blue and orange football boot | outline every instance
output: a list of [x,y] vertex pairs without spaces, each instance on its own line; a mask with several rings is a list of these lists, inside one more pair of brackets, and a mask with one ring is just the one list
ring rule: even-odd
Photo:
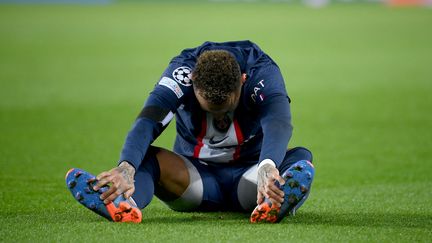
[[288,213],[295,214],[295,212],[305,201],[309,194],[314,175],[314,166],[308,160],[301,160],[292,165],[288,170],[283,173],[281,177],[285,180],[285,184],[279,188],[284,191],[284,201],[280,207],[274,206],[267,198],[259,205],[254,209],[251,215],[250,220],[251,223],[265,222],[274,223],[280,222]]
[[103,201],[99,198],[101,194],[109,189],[109,187],[105,186],[96,191],[92,189],[96,185],[97,181],[95,176],[87,172],[80,169],[73,168],[68,171],[66,175],[66,183],[68,188],[76,200],[87,208],[111,221],[120,222],[127,222],[140,223],[142,219],[142,213],[136,205],[132,198],[126,200],[123,195],[118,196],[114,201],[105,205]]

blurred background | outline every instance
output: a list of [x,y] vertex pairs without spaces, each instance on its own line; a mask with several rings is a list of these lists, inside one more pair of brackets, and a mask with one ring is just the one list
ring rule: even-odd
[[[69,168],[78,167],[97,173],[115,166],[125,137],[146,98],[170,60],[183,49],[197,46],[206,41],[250,40],[256,43],[278,63],[283,73],[292,103],[294,134],[289,146],[306,146],[314,153],[317,174],[310,200],[304,207],[306,218],[299,218],[311,223],[338,212],[341,218],[329,218],[331,224],[348,224],[342,218],[365,213],[354,225],[368,222],[376,226],[386,226],[382,237],[397,237],[396,232],[407,225],[405,240],[430,235],[431,218],[432,128],[432,12],[430,0],[378,0],[230,1],[202,1],[26,0],[0,0],[0,199],[2,233],[9,236],[18,224],[51,222],[55,209],[66,215],[74,214],[79,207],[68,194],[62,178]],[[174,142],[175,128],[172,124],[155,144],[170,148]],[[28,230],[27,234],[43,240],[43,234]],[[326,232],[332,236],[345,237],[338,230]],[[39,210],[49,204],[45,215],[40,215]],[[54,201],[63,202],[62,206],[50,204]],[[353,230],[348,236],[363,233]],[[154,207],[163,207],[156,201]],[[62,229],[53,227],[54,233]]]

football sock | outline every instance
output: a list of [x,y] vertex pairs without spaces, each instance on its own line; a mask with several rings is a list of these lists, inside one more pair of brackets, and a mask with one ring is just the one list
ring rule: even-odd
[[138,207],[142,209],[148,205],[151,201],[153,197],[155,189],[155,184],[159,182],[160,176],[160,170],[155,151],[151,149],[149,149],[145,157],[140,166],[137,170],[135,174],[135,191],[133,197]]

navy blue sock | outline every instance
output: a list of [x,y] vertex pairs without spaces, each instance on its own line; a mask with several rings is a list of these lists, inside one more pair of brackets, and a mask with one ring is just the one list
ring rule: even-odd
[[154,147],[150,147],[147,152],[147,153],[140,166],[137,170],[135,174],[135,191],[132,197],[136,202],[138,207],[142,209],[148,205],[151,201],[153,197],[155,190],[155,186],[158,182],[160,178],[160,171],[159,164],[157,160],[156,155],[158,149]]
[[280,165],[278,169],[281,175],[287,170],[295,163],[301,160],[306,160],[312,163],[312,158],[313,160],[312,154],[309,150],[303,147],[296,147],[287,151],[283,161],[281,165]]

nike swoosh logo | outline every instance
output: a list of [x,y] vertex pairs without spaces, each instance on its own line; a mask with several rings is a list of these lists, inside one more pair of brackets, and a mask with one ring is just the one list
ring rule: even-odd
[[210,138],[209,143],[210,144],[212,145],[220,143],[227,139],[229,136],[227,136],[222,139],[218,140],[214,140],[214,137]]

